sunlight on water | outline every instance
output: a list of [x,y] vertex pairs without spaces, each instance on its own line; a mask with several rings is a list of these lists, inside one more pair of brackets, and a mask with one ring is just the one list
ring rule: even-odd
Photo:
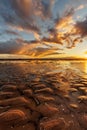
[[[84,72],[86,75],[87,71],[87,61],[37,61],[33,60],[35,61],[0,61],[0,67],[1,65],[0,69],[2,72],[1,68],[2,69],[10,68],[9,69],[5,71],[11,71],[13,68],[13,72],[16,67],[17,70],[15,71],[20,71],[18,72],[25,74],[26,76],[26,73],[31,73],[40,74],[38,73],[46,74],[51,73],[49,74],[54,73],[60,73],[60,72],[64,74],[64,73],[68,73],[67,74],[71,72],[81,74],[81,72]],[[4,72],[5,73],[3,70],[2,74],[2,76]],[[11,73],[8,73],[8,77],[10,74]]]
[[[80,77],[81,75],[81,77],[85,77],[86,79],[87,69],[87,61],[56,61],[58,60],[52,61],[53,60],[45,61],[35,60],[37,61],[30,60],[32,61],[28,60],[30,61],[1,61],[0,64],[0,79],[3,80],[3,77],[5,81],[10,81],[8,82],[12,81],[11,82],[16,80],[16,82],[19,81],[23,81],[25,80],[26,82],[32,80],[30,79],[35,78],[39,76],[41,78],[46,75],[52,75],[58,79],[55,80],[59,79],[58,80],[62,79],[59,77],[61,77],[65,78],[69,83],[73,78],[73,80]],[[62,81],[61,82],[62,84]]]
[[84,66],[84,70],[87,75],[87,61],[83,64],[86,64]]

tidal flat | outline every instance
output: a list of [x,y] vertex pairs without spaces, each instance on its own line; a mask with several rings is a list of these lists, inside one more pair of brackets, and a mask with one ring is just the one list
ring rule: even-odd
[[87,61],[81,60],[75,61],[69,60],[71,61],[51,60],[26,60],[12,61],[7,60],[9,61],[0,61],[0,130],[87,130]]

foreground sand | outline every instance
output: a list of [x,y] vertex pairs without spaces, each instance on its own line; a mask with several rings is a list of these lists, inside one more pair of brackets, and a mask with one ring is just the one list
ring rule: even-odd
[[87,130],[87,75],[84,75],[84,73],[80,73],[82,74],[81,76],[78,70],[77,72],[76,65],[79,71],[84,70],[84,68],[82,68],[85,64],[78,63],[74,62],[70,64],[70,62],[66,64],[66,62],[48,61],[45,62],[41,61],[28,61],[30,62],[18,63],[19,62],[12,63],[8,62],[2,63],[0,65],[0,130]]
[[[41,81],[39,77],[35,79],[30,83],[17,85],[13,84],[5,84],[1,85],[0,96],[0,130],[87,130],[87,84],[86,82],[82,83],[76,83],[72,82],[72,83],[69,90],[68,89],[68,93],[62,91],[55,79],[56,78],[50,75],[48,75],[44,77],[47,79],[47,83],[43,83],[43,81]],[[63,85],[66,87],[68,85],[66,80],[65,80]]]

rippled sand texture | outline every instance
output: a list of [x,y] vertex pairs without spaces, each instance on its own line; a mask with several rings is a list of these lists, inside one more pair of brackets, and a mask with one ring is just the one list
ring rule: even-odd
[[[87,79],[86,72],[84,69],[84,63],[82,62],[77,63],[73,62],[72,63],[68,62],[50,61],[46,62],[40,61],[28,61],[30,62],[18,63],[11,63],[7,62],[3,63],[0,64],[0,130],[87,130]],[[81,68],[81,64],[83,64],[83,68]]]

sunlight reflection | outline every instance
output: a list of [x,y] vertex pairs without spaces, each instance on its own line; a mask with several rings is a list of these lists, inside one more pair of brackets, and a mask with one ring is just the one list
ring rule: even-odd
[[84,71],[87,75],[87,61],[85,62],[84,63]]

